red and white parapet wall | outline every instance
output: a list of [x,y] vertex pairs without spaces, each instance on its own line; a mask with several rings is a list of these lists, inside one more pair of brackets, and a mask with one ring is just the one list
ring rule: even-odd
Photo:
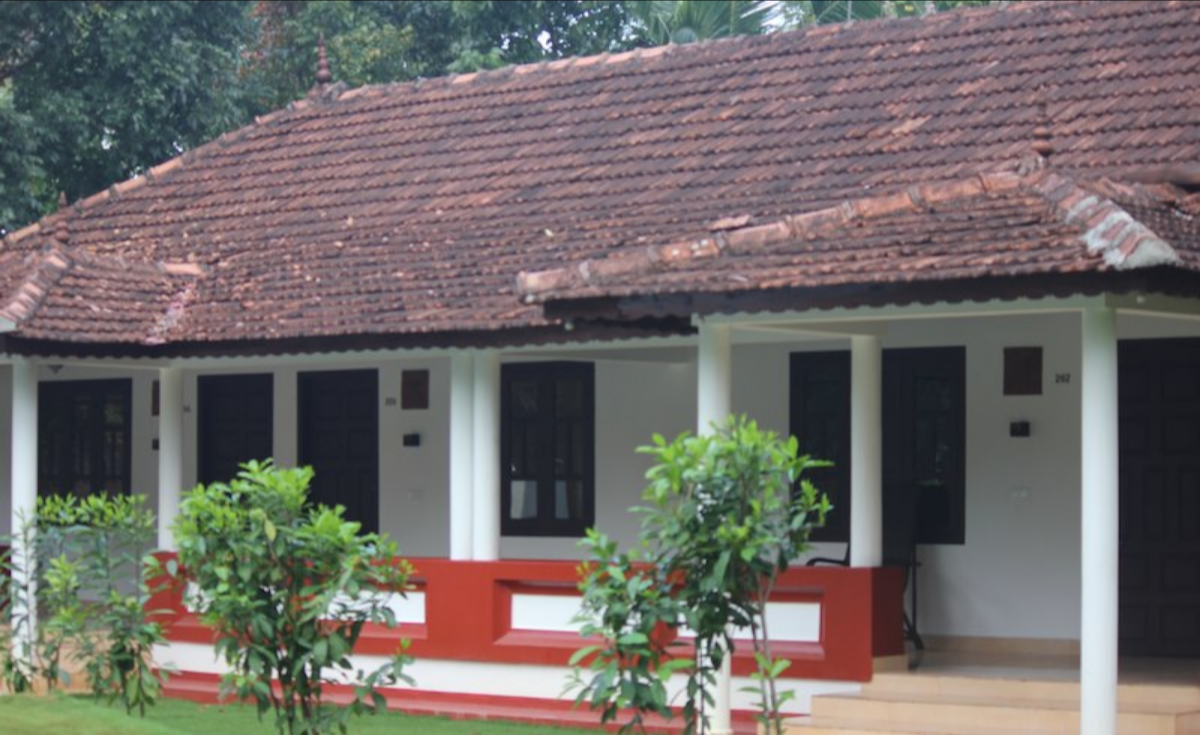
[[[398,630],[368,625],[355,653],[361,668],[371,667],[397,651],[400,638],[411,640],[409,652],[417,660],[406,672],[415,679],[417,688],[396,688],[399,704],[412,695],[476,702],[481,698],[511,698],[565,701],[570,656],[584,644],[572,619],[579,607],[577,561],[456,561],[414,558],[413,588],[404,599],[394,594],[390,602],[400,623]],[[779,580],[767,609],[774,656],[791,659],[784,683],[798,694],[787,706],[794,714],[807,714],[813,694],[855,690],[872,676],[874,659],[904,653],[901,623],[902,579],[899,570],[884,568],[801,567],[788,570]],[[223,668],[214,658],[211,631],[184,607],[182,593],[157,597],[152,607],[171,610],[167,635],[171,643],[156,652],[157,660],[187,674],[214,680]],[[748,637],[733,659],[735,710],[753,710],[753,696],[740,690],[749,684],[754,664]]]

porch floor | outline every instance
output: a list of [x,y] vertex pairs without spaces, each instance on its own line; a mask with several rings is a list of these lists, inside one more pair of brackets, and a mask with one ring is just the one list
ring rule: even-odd
[[[1047,655],[930,651],[925,654],[917,669],[908,673],[913,676],[937,676],[948,675],[979,678],[1042,681],[1079,681],[1080,665],[1078,655]],[[1188,685],[1200,687],[1200,659],[1172,659],[1121,657],[1118,670],[1118,685]]]
[[[928,652],[916,671],[879,672],[860,694],[819,696],[813,699],[813,716],[790,722],[791,735],[998,735],[1010,733],[1065,734],[1079,732],[1079,656],[950,652]],[[1122,658],[1119,670],[1118,705],[1118,732],[1124,735],[1200,735],[1200,660]]]

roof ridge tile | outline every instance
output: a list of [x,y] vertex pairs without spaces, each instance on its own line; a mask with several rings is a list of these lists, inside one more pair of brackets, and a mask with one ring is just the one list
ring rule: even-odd
[[1048,169],[1032,189],[1050,204],[1064,222],[1084,228],[1082,240],[1092,256],[1102,258],[1106,264],[1118,270],[1125,270],[1162,265],[1178,265],[1182,260],[1174,247],[1111,198],[1081,187],[1074,179]]
[[517,291],[526,303],[537,303],[556,293],[584,285],[597,286],[616,276],[655,272],[693,260],[717,257],[727,250],[741,253],[781,241],[808,239],[852,222],[910,212],[929,211],[938,205],[1025,189],[1045,200],[1065,223],[1076,225],[1083,229],[1080,240],[1090,254],[1102,257],[1108,265],[1119,270],[1180,263],[1179,255],[1171,245],[1113,201],[1083,189],[1071,178],[1046,168],[1024,174],[1011,171],[983,172],[959,179],[909,187],[898,192],[846,200],[834,206],[786,216],[772,222],[726,230],[713,235],[582,262],[578,266],[518,274]]
[[51,290],[74,265],[73,257],[68,251],[53,245],[44,252],[30,253],[26,258],[29,269],[25,277],[8,297],[7,303],[0,307],[0,317],[12,324],[12,328],[17,328],[34,316]]

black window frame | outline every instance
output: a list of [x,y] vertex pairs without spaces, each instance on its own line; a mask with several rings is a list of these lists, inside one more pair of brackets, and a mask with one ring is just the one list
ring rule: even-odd
[[[500,535],[507,537],[581,537],[595,522],[595,365],[589,362],[531,362],[527,363],[509,363],[501,365],[500,448],[501,459],[500,478]],[[557,422],[554,400],[555,386],[558,380],[580,380],[583,388],[582,406],[583,416],[565,420],[582,421],[583,438],[582,443],[582,518],[560,519],[555,517],[555,451],[548,451],[538,458],[537,484],[538,490],[537,516],[529,518],[511,518],[513,470],[513,382],[518,381],[534,381],[538,386],[539,399],[536,417],[521,419],[535,423],[542,447],[554,447]]]
[[[132,494],[133,380],[128,378],[40,381],[38,387],[38,491],[41,496],[60,495],[85,496],[65,487],[52,487],[55,481],[63,478],[64,472],[49,470],[53,450],[48,439],[50,416],[65,409],[68,413],[63,417],[74,431],[86,431],[92,435],[88,443],[90,451],[89,463],[91,480],[103,479],[103,456],[105,424],[101,408],[104,396],[119,392],[124,412],[121,430],[123,435],[122,462],[124,471],[120,488],[114,492],[103,487],[89,486],[88,493],[110,492],[109,494],[127,495]],[[72,401],[84,396],[89,402],[88,427],[79,427],[69,412]],[[62,456],[59,461],[70,461],[70,457]]]

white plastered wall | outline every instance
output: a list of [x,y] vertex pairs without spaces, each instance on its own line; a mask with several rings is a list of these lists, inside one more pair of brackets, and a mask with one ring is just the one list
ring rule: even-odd
[[[922,632],[969,636],[1071,639],[1078,638],[1079,574],[1078,315],[1062,314],[890,322],[884,341],[885,348],[956,345],[966,346],[968,382],[966,544],[922,547],[920,578]],[[406,555],[445,556],[448,552],[448,359],[443,357],[394,358],[349,363],[185,370],[185,480],[196,480],[196,383],[200,374],[270,372],[275,384],[275,458],[283,465],[296,461],[296,375],[303,370],[374,368],[380,370],[380,516],[382,528],[397,538]],[[669,436],[694,428],[696,376],[693,362],[611,359],[596,351],[596,516],[598,526],[626,544],[637,538],[637,519],[626,511],[638,502],[648,461],[633,452],[656,432]],[[734,408],[781,432],[788,430],[788,365],[791,352],[849,348],[846,339],[796,339],[734,347]],[[128,377],[133,379],[132,487],[154,503],[157,489],[156,419],[150,417],[150,394],[157,371],[83,368],[67,365],[57,372],[41,368],[43,381]],[[1006,398],[1001,391],[1003,347],[1040,345],[1044,350],[1043,396]],[[579,558],[575,540],[504,538],[501,545],[502,558]],[[1192,321],[1121,317],[1121,338],[1200,336],[1200,324]],[[403,369],[430,369],[430,410],[406,411],[399,408],[400,374]],[[0,472],[0,534],[10,530],[7,470]],[[7,417],[11,400],[7,367],[0,367],[0,416]],[[1007,425],[1013,420],[1031,421],[1033,435],[1025,440],[1010,438]],[[8,466],[8,421],[0,421],[0,468]],[[421,447],[402,447],[404,433],[421,433]],[[822,554],[840,554],[840,545],[823,548]]]
[[[627,511],[638,503],[645,484],[644,474],[650,465],[648,457],[634,453],[638,446],[650,444],[654,432],[672,439],[682,431],[695,431],[696,370],[694,363],[611,361],[600,359],[595,362],[596,430],[595,463],[596,527],[627,545],[636,538],[639,520]],[[537,538],[502,538],[501,558],[580,558],[576,539]]]
[[[967,367],[966,522],[964,546],[923,546],[920,550],[920,624],[923,632],[965,636],[1067,638],[1078,637],[1079,557],[1078,382],[1055,383],[1055,374],[1076,373],[1079,358],[1078,317],[1041,315],[1028,317],[992,317],[979,320],[955,319],[889,323],[883,348],[965,346]],[[844,340],[809,344],[761,345],[743,348],[736,366],[735,406],[771,428],[784,432],[788,423],[787,382],[789,352],[848,348]],[[1002,389],[1003,348],[1010,346],[1041,346],[1045,353],[1042,397],[1004,397]],[[1009,437],[1009,422],[1022,419],[1032,423],[1033,437],[1022,439]],[[842,546],[829,544],[822,548],[822,555],[840,556]],[[765,385],[785,386],[775,396],[754,387]]]
[[[301,364],[279,367],[188,370],[185,375],[185,446],[184,477],[190,487],[197,479],[197,388],[200,375],[267,373],[273,375],[274,397],[273,457],[279,466],[294,466],[298,460],[297,387],[301,371],[375,369],[379,374],[379,467],[380,528],[398,540],[404,555],[444,557],[449,553],[448,528],[448,419],[445,407],[448,403],[448,358],[415,357],[305,366]],[[430,409],[406,410],[400,407],[401,374],[405,370],[430,370]],[[421,435],[419,447],[403,447],[402,436],[413,433]]]

